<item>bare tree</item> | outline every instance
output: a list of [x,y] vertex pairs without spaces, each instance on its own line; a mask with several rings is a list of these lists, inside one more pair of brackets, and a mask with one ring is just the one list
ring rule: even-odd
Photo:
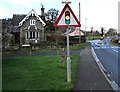
[[91,33],[93,37],[94,35],[93,28],[95,27],[91,27],[90,30],[91,28]]
[[109,36],[113,36],[117,35],[117,30],[113,28],[110,28],[106,34]]
[[101,27],[101,36],[104,36],[105,27]]

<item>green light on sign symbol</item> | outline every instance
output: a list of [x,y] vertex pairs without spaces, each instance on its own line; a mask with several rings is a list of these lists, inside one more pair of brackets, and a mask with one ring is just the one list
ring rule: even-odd
[[71,12],[67,11],[65,13],[65,22],[66,24],[70,24],[70,13]]

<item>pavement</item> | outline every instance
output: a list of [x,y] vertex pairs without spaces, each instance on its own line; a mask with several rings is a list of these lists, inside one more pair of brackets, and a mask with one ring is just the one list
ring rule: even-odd
[[81,55],[80,53],[81,58],[78,64],[77,74],[76,79],[76,81],[73,88],[72,87],[72,91],[76,90],[80,90],[78,91],[81,92],[83,90],[90,90],[90,92],[94,92],[92,91],[96,92],[96,90],[101,90],[107,92],[114,92],[114,91],[111,86],[106,79],[103,74],[100,70],[92,55],[91,51],[91,47],[89,46],[87,47],[81,51]]

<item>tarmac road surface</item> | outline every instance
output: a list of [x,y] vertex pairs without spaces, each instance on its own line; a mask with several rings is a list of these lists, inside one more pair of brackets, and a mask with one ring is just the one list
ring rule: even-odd
[[101,62],[104,67],[109,73],[112,78],[118,85],[120,88],[120,79],[119,81],[120,76],[119,69],[120,71],[119,66],[120,68],[120,61],[119,63],[120,58],[119,54],[120,48],[119,46],[117,46],[109,44],[110,39],[105,39],[103,40],[97,40],[89,41],[93,47],[98,58]]

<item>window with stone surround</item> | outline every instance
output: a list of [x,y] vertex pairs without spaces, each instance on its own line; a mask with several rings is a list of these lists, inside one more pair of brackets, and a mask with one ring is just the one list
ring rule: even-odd
[[37,22],[33,19],[30,19],[30,25],[35,25],[36,23]]

